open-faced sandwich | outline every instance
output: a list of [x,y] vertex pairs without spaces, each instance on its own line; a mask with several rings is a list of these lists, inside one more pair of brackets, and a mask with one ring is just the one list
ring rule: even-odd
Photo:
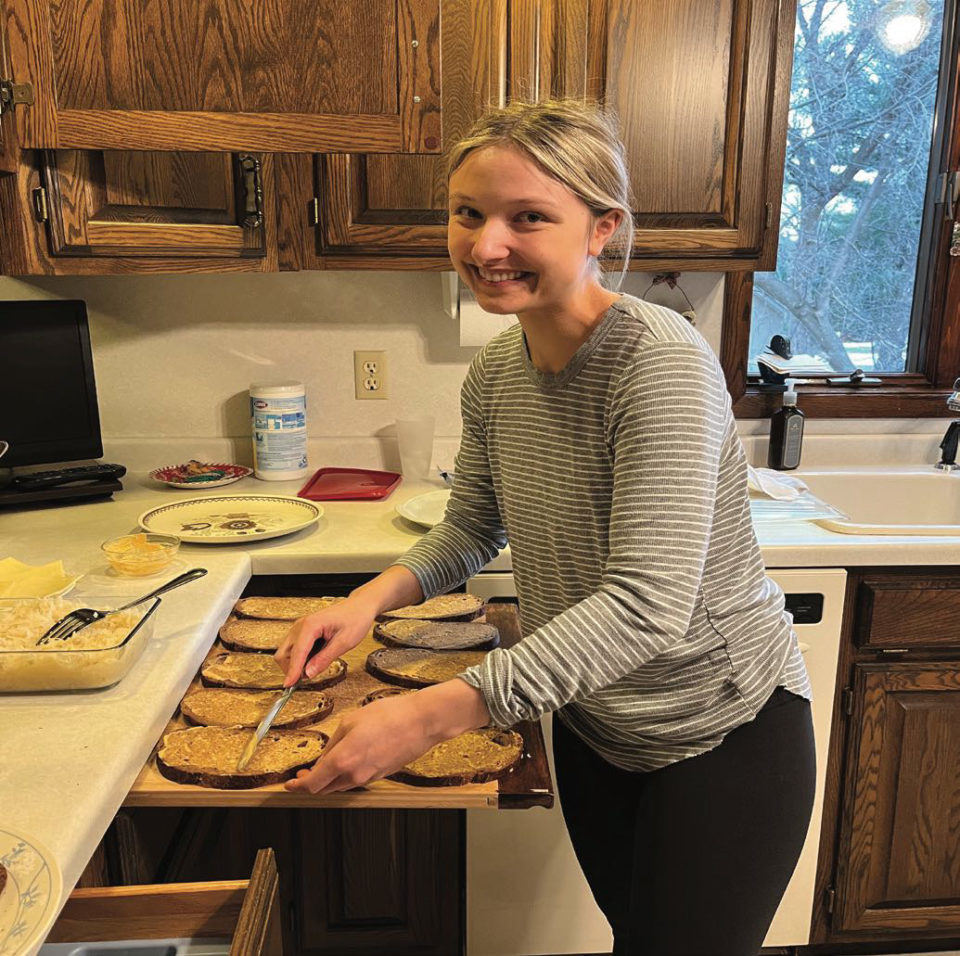
[[176,782],[220,789],[247,789],[281,782],[293,778],[299,770],[309,768],[321,755],[328,738],[318,731],[271,729],[261,740],[244,770],[237,770],[237,766],[251,735],[250,729],[235,727],[198,726],[169,732],[164,736],[157,758],[158,770],[166,777]]
[[[284,686],[285,672],[271,655],[259,653],[230,651],[217,654],[207,660],[201,667],[201,679],[205,685],[252,689],[280,689]],[[347,676],[347,663],[337,657],[326,670],[311,679],[304,677],[300,685],[309,689],[317,689],[338,683]]]

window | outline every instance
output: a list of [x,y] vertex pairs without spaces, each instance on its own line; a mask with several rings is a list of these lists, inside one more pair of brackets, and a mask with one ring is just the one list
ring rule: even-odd
[[[960,372],[960,295],[957,290],[956,261],[949,258],[951,202],[958,162],[954,94],[958,72],[955,28],[958,0],[798,0],[776,272],[728,275],[726,326],[735,326],[738,315],[749,319],[735,334],[737,354],[725,340],[725,366],[735,361],[747,374],[732,375],[738,414],[766,414],[776,402],[758,386],[756,357],[776,334],[790,338],[793,353],[815,356],[826,371],[808,376],[819,384],[802,388],[804,408],[822,415],[934,415],[947,413],[942,394]],[[847,376],[856,368],[881,380],[882,385],[827,389],[824,378]]]

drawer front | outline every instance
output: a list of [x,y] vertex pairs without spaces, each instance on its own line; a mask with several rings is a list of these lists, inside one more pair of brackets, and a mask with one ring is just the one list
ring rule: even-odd
[[52,943],[183,938],[227,938],[231,940],[230,956],[282,956],[278,874],[272,849],[261,849],[257,854],[250,880],[162,884],[121,887],[78,888],[70,895],[46,941]]
[[856,641],[859,647],[891,650],[895,649],[960,647],[960,576],[931,575],[915,578],[868,576],[859,584]]

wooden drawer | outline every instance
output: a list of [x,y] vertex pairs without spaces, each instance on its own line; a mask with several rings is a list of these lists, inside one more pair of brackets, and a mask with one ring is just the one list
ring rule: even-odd
[[71,894],[47,939],[46,943],[93,942],[112,940],[182,938],[231,938],[230,956],[281,956],[282,942],[278,876],[273,850],[263,849],[258,852],[250,879],[204,883],[182,883],[77,889]]
[[857,593],[857,622],[855,637],[858,647],[888,650],[900,649],[960,647],[960,576],[943,574],[901,575],[866,575],[860,582]]

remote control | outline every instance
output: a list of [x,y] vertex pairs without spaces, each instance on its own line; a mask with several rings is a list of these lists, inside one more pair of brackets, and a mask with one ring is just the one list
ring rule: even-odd
[[123,465],[103,463],[94,465],[73,467],[33,473],[15,477],[12,482],[19,488],[25,490],[35,490],[63,485],[68,483],[85,482],[120,478],[126,473],[126,469]]

